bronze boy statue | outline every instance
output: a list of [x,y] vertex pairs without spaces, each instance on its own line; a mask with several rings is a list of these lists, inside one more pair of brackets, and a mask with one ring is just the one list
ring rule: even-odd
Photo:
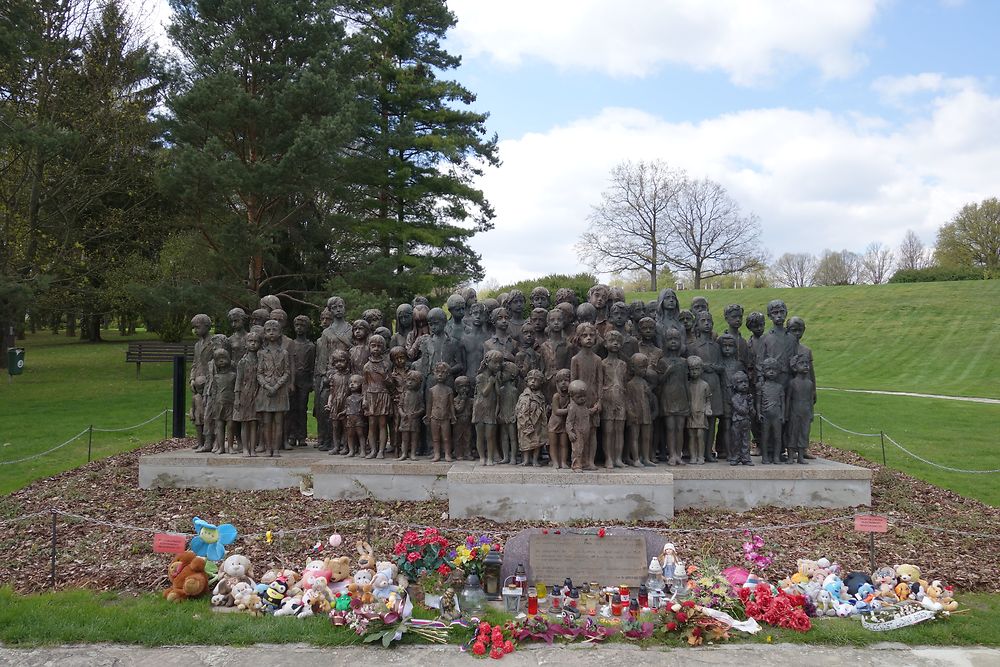
[[[452,426],[456,421],[454,402],[454,391],[448,384],[451,368],[448,363],[442,361],[435,364],[433,372],[436,382],[427,392],[427,409],[423,420],[425,424],[429,424],[433,451],[432,462],[439,462],[443,455],[446,462],[452,462]],[[464,307],[464,298],[461,305]]]

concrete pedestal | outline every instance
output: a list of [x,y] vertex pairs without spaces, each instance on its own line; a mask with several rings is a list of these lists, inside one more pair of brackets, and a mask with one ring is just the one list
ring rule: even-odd
[[432,463],[425,459],[416,461],[370,460],[328,455],[309,448],[282,452],[282,457],[198,454],[192,451],[176,451],[140,457],[139,478],[141,488],[216,488],[232,491],[311,487],[315,498],[332,500],[370,498],[393,501],[448,500],[450,517],[461,518],[480,516],[501,521],[528,520],[560,522],[629,520],[669,521],[676,510],[709,507],[741,512],[762,506],[843,508],[871,504],[871,470],[819,459],[811,460],[810,465],[730,466],[726,463],[577,473],[549,468],[503,466],[481,467],[472,462]]
[[520,520],[539,520],[557,522],[580,520],[624,520],[667,521],[673,517],[674,505],[673,476],[664,469],[635,469],[576,473],[548,468],[517,468],[510,466],[481,467],[469,462],[454,464],[447,476],[448,484],[449,514],[452,518],[483,517],[501,521]]

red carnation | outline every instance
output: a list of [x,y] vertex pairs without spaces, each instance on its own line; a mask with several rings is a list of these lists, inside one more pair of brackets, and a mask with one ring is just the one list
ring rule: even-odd
[[503,657],[504,653],[502,646],[494,646],[490,651],[489,656],[493,659],[499,659]]
[[682,607],[690,608],[694,608],[695,606],[695,602],[691,600],[686,600],[681,602]]
[[604,527],[603,529],[603,527],[598,530],[598,537],[601,538],[605,537],[606,532]]
[[674,631],[677,629],[678,625],[674,621],[670,621],[666,623],[666,627],[668,631]]
[[488,622],[484,621],[478,625],[478,632],[481,634],[488,634],[492,628]]
[[514,648],[513,642],[510,640],[506,640],[503,645],[503,650],[505,654],[513,652]]
[[678,612],[675,617],[679,623],[685,623],[688,619],[687,615],[683,612]]
[[480,641],[478,641],[473,644],[472,652],[473,650],[474,655],[481,656],[486,653],[486,648],[485,644]]

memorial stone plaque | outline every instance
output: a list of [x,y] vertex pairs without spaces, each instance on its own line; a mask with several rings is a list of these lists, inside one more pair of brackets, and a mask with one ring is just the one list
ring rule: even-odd
[[603,537],[593,534],[570,534],[534,534],[529,537],[528,570],[529,581],[542,581],[548,583],[560,583],[568,576],[577,584],[585,582],[598,582],[603,586],[624,584],[637,587],[645,578],[648,566],[646,542],[640,535],[607,535]]

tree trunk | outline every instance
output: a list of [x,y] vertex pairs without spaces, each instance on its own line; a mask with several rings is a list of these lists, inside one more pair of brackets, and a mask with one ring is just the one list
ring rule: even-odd
[[94,343],[101,342],[101,314],[87,313],[83,318],[81,324],[81,337],[89,342]]
[[13,333],[13,327],[12,323],[5,320],[0,320],[0,342],[2,342],[2,349],[0,349],[0,369],[7,369],[7,348],[16,346],[16,342]]
[[66,336],[72,338],[76,336],[76,316],[74,312],[68,312],[67,315],[67,325]]
[[694,284],[692,288],[696,290],[701,288],[702,274],[700,267],[696,267],[693,273]]

